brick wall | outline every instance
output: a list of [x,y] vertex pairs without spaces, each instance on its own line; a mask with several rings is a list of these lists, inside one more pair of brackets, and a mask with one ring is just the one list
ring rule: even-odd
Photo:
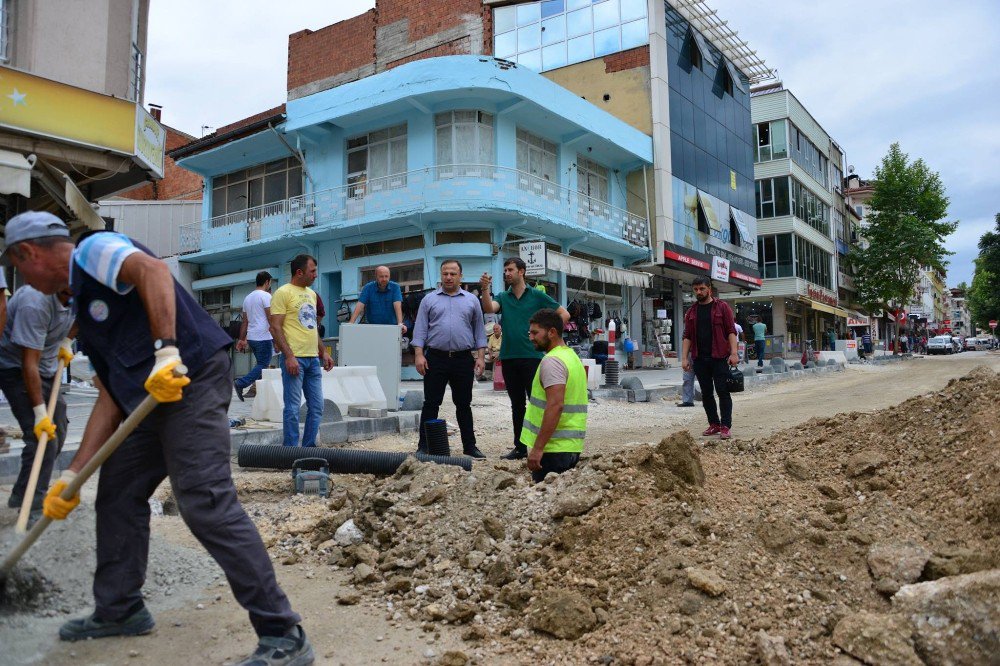
[[[193,200],[202,198],[202,178],[196,174],[180,167],[168,156],[164,157],[164,177],[160,181],[145,184],[121,194],[121,197],[134,200]],[[175,149],[192,141],[194,137],[174,129],[168,126],[164,126],[166,130],[166,152]]]
[[377,23],[377,8],[360,15],[317,30],[303,30],[289,35],[288,56],[288,90],[359,68],[374,61],[375,53],[375,31]]
[[650,57],[648,44],[625,51],[609,55],[603,58],[606,73],[613,73],[650,65]]
[[492,11],[479,0],[377,0],[375,9],[358,16],[315,31],[303,30],[289,36],[287,88],[291,99],[326,89],[419,59],[448,55],[492,54]]

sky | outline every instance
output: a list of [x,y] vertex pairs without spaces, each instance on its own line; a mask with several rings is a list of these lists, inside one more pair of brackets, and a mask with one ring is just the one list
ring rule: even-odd
[[[945,243],[949,250],[948,285],[971,281],[979,236],[994,227],[994,215],[1000,211],[1000,69],[994,64],[1000,61],[1000,3],[993,0],[879,0],[830,2],[815,0],[706,0],[741,35],[846,152],[846,164],[867,179],[895,140],[912,159],[922,158],[941,178],[951,202],[947,219],[960,221],[958,229]],[[290,0],[276,13],[274,3],[261,0],[152,0],[148,38],[146,102],[163,105],[163,123],[197,136],[285,102],[288,34],[304,29],[318,29],[373,8],[374,0]]]

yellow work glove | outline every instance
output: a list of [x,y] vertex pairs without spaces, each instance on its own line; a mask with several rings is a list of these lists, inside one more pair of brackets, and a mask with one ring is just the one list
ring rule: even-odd
[[54,439],[56,435],[56,427],[48,416],[46,407],[43,403],[33,407],[35,419],[35,424],[33,430],[36,438],[40,438],[43,432],[47,432],[50,441]]
[[57,360],[63,360],[66,367],[69,367],[74,357],[74,354],[72,350],[72,339],[68,338],[64,338],[60,345]]
[[54,520],[64,520],[72,510],[78,506],[80,502],[80,497],[78,492],[71,500],[66,500],[62,499],[61,494],[72,480],[76,478],[76,473],[70,470],[65,470],[57,481],[50,488],[43,502],[43,514],[47,517]]
[[190,379],[185,376],[175,376],[174,369],[182,363],[177,347],[169,346],[155,352],[156,361],[152,370],[144,385],[148,393],[161,403],[176,402],[182,400],[182,388],[190,383]]

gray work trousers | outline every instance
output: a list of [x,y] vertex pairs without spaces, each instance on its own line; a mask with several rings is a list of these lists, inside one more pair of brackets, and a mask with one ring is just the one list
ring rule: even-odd
[[150,533],[150,508],[147,501],[164,478],[169,477],[180,514],[189,528],[222,568],[239,603],[249,612],[250,620],[259,636],[279,636],[301,621],[276,581],[275,572],[259,533],[239,502],[231,476],[228,409],[232,393],[229,356],[221,349],[191,375],[192,383],[184,388],[182,401],[159,405],[101,468],[96,504],[97,522],[97,567],[93,584],[97,617],[106,620],[119,620],[142,607],[141,589],[146,575]]
[[[33,430],[35,419],[32,405],[27,393],[21,368],[11,369],[0,369],[0,389],[7,398],[12,413],[22,431],[24,446],[21,453],[21,463],[18,477],[11,491],[12,497],[23,497],[36,453],[38,442]],[[53,421],[56,428],[56,442],[50,440],[47,444],[34,495],[33,505],[40,506],[49,486],[55,461],[66,440],[68,421],[65,401],[61,395],[57,401]],[[47,408],[54,377],[42,378],[42,399]]]

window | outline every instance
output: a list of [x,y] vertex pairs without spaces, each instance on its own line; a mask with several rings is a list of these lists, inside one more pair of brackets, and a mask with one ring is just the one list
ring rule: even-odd
[[796,179],[792,178],[792,214],[827,236],[830,236],[830,208],[814,193]]
[[704,56],[696,37],[696,33],[693,31],[689,31],[687,51],[692,68],[704,70]]
[[[302,170],[297,158],[284,158],[264,164],[214,177],[212,181],[212,218],[244,211],[302,195]],[[218,220],[212,226],[220,226],[240,220]]]
[[801,237],[795,236],[796,251],[795,264],[795,275],[821,287],[832,290],[831,271],[831,264],[832,256]]
[[0,0],[0,62],[8,62],[10,59],[10,29],[12,5],[11,0]]
[[793,277],[792,234],[782,234],[774,236],[763,236],[758,238],[758,258],[761,274],[766,278]]
[[608,169],[601,165],[578,154],[577,159],[577,184],[579,193],[587,196],[592,200],[608,203],[609,199],[608,180]]
[[776,121],[766,122],[755,125],[754,161],[758,163],[788,157],[786,127],[784,119]]
[[[422,260],[414,262],[386,265],[390,270],[391,279],[399,284],[400,288],[403,293],[414,291],[422,291],[424,287],[424,265]],[[359,285],[364,285],[375,280],[376,266],[361,268]]]
[[424,245],[424,237],[419,235],[349,246],[345,246],[343,250],[343,256],[345,260],[388,254],[416,249],[422,249]]
[[557,169],[558,158],[557,147],[554,143],[547,141],[524,130],[518,128],[516,143],[516,162],[518,170],[544,180],[552,182],[558,182]]
[[795,138],[794,147],[791,153],[792,159],[811,176],[825,188],[829,187],[829,175],[828,160],[821,150],[814,145],[796,126],[790,124],[790,130]]
[[789,177],[777,177],[779,178],[764,179],[756,181],[755,186],[757,205],[757,218],[761,219],[785,216],[790,215],[789,184]]
[[492,243],[492,236],[490,230],[473,230],[469,231],[440,231],[435,234],[435,245],[455,243]]
[[483,176],[483,167],[495,164],[494,141],[494,118],[492,114],[475,110],[461,110],[436,114],[436,165],[441,166],[456,166],[451,169],[439,169],[439,177],[448,177],[464,175]]
[[231,303],[231,298],[232,288],[221,288],[204,290],[200,292],[200,298],[203,309],[207,311],[214,321],[224,325],[229,323],[232,314]]
[[347,140],[347,164],[349,196],[353,198],[359,198],[374,191],[403,187],[406,183],[405,176],[399,176],[407,171],[407,129],[406,124],[384,129]]
[[731,209],[730,208],[729,225],[729,242],[734,245],[738,246],[742,246],[742,236],[739,230],[739,226]]
[[500,7],[493,10],[494,56],[511,60],[533,71],[547,71],[649,43],[649,35],[646,0],[541,0]]

